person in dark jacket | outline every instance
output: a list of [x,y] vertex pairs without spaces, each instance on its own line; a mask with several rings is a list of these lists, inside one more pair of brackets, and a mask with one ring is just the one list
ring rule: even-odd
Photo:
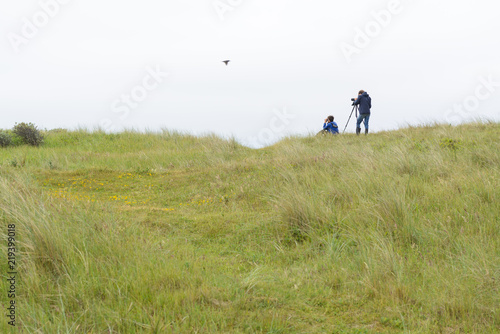
[[334,118],[333,116],[329,116],[325,119],[323,127],[323,131],[326,132],[333,134],[339,134],[339,131],[338,126],[336,122],[334,122]]
[[370,108],[371,110],[371,97],[363,90],[359,90],[358,97],[355,101],[353,105],[359,105],[359,116],[357,120],[356,129],[356,134],[359,135],[361,131],[361,122],[364,122],[365,130],[365,134],[368,134],[368,125],[371,113]]

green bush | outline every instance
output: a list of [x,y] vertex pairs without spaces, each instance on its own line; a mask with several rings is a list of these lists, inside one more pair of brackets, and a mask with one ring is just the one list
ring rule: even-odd
[[38,146],[42,144],[44,139],[41,133],[34,124],[30,123],[27,124],[25,123],[16,124],[13,129],[13,133],[20,137],[22,139],[23,143],[28,144],[34,146]]
[[12,140],[11,136],[7,132],[1,131],[0,132],[0,147],[5,147],[9,146],[12,142]]

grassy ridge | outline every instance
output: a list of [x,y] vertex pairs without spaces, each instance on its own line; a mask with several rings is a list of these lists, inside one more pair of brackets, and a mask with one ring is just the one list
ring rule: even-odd
[[[271,147],[256,151],[213,136],[198,138],[170,132],[141,134],[131,132],[116,134],[59,131],[48,133],[43,148],[20,146],[0,150],[0,217],[4,226],[1,233],[5,240],[6,225],[15,223],[21,246],[18,287],[18,322],[24,332],[115,333],[243,332],[282,333],[493,333],[499,330],[500,230],[500,124],[492,123],[454,127],[435,125],[360,136],[288,138]],[[1,332],[8,332],[7,320],[0,322]],[[3,292],[0,301],[4,307],[9,301]],[[7,284],[3,279],[0,288],[7,292]]]

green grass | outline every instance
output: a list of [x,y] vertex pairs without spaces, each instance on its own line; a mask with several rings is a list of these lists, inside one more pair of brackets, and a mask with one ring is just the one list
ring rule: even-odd
[[[432,125],[358,136],[288,138],[268,148],[255,150],[240,146],[235,140],[224,140],[212,135],[198,138],[173,132],[106,134],[102,132],[54,131],[45,133],[45,143],[39,148],[20,145],[0,149],[0,213],[3,254],[7,247],[7,224],[15,224],[18,244],[17,329],[9,328],[6,316],[0,323],[0,332],[49,333],[495,333],[500,331],[500,123],[475,123],[456,127]],[[7,280],[2,279],[0,285],[2,309],[9,304]],[[5,256],[0,266],[5,277],[8,270]]]

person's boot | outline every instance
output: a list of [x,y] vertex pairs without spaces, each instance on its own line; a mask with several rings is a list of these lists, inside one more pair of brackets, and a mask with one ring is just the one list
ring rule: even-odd
[[359,135],[361,131],[361,128],[356,128],[356,134]]
[[368,133],[368,129],[365,129],[365,135],[369,134]]

